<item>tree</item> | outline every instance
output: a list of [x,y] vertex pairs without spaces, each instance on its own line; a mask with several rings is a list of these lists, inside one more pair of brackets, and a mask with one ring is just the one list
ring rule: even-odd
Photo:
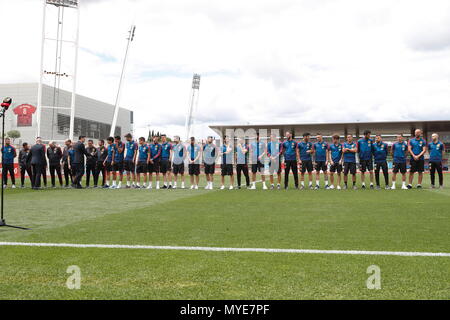
[[14,140],[21,137],[21,135],[20,131],[16,130],[12,130],[7,132],[7,136],[12,139],[12,140],[14,144]]

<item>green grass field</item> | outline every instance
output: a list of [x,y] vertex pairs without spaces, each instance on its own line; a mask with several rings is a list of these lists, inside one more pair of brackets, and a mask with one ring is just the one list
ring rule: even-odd
[[[101,190],[97,189],[81,190],[49,189],[40,191],[6,189],[6,219],[8,223],[31,227],[30,231],[0,228],[0,242],[27,242],[219,247],[320,249],[424,252],[450,252],[450,189],[428,190],[429,177],[425,176],[424,190],[285,190],[257,190]],[[380,255],[309,254],[291,253],[183,251],[173,250],[0,246],[0,299],[450,299],[450,257],[411,257]],[[81,290],[70,290],[66,287],[67,267],[75,264],[82,270]],[[370,290],[366,287],[367,269],[372,264],[381,268],[381,290]],[[446,176],[446,183],[450,186],[450,176]]]

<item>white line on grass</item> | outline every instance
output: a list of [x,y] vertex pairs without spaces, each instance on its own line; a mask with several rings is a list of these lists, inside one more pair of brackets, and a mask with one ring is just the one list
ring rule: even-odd
[[342,250],[328,250],[306,249],[282,249],[260,248],[238,248],[216,247],[175,246],[161,246],[139,245],[102,244],[79,244],[57,243],[37,243],[15,242],[0,242],[0,246],[14,246],[37,247],[52,247],[75,248],[94,248],[117,249],[138,249],[161,250],[173,250],[196,251],[234,252],[252,252],[275,253],[289,253],[312,254],[335,254],[358,255],[379,255],[402,256],[417,257],[421,256],[426,257],[450,257],[450,253],[440,253],[424,252],[380,251]]

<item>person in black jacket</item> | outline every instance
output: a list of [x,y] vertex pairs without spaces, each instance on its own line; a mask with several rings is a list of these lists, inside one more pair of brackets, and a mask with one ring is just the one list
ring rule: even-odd
[[46,157],[45,159],[46,149],[44,145],[43,145],[40,136],[36,140],[36,144],[32,146],[26,160],[30,162],[32,168],[33,184],[32,189],[36,190],[40,189],[41,185],[41,176],[46,164]]
[[78,142],[74,144],[73,148],[74,152],[73,160],[71,161],[71,165],[74,176],[73,185],[71,186],[78,189],[82,189],[81,182],[85,169],[85,156],[88,157],[90,156],[86,149],[84,144],[85,140],[85,136],[80,136]]
[[105,186],[106,170],[104,163],[105,160],[107,156],[107,150],[105,146],[104,145],[105,143],[103,139],[102,139],[98,141],[97,156],[97,158],[96,169],[94,177],[94,188],[98,186],[98,181],[100,173],[102,173],[102,186]]
[[21,188],[24,188],[25,179],[25,175],[27,172],[30,179],[32,187],[33,185],[32,174],[31,165],[30,161],[28,159],[28,155],[30,151],[30,147],[29,147],[28,143],[24,142],[22,146],[23,147],[19,152],[19,156],[18,158],[20,171],[21,179]]
[[98,157],[97,152],[98,152],[93,143],[93,140],[88,140],[88,146],[86,150],[88,154],[86,161],[86,188],[88,188],[90,184],[90,180],[91,172],[94,180],[94,185],[96,186],[95,180],[96,168],[97,159]]
[[63,150],[62,161],[64,177],[65,177],[65,187],[68,188],[69,186],[69,180],[72,185],[73,181],[70,168],[69,167],[69,151],[71,150],[72,146],[72,141],[69,139],[65,141],[65,146]]
[[54,143],[56,142],[51,142],[49,143],[49,147],[47,150],[47,157],[49,161],[49,166],[51,178],[52,187],[55,188],[55,172],[58,177],[59,183],[62,188],[63,184],[61,172],[61,160],[63,155],[62,152],[61,148]]

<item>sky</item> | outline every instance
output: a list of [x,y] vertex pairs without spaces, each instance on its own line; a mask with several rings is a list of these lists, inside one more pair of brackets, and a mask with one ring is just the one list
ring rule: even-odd
[[[202,75],[196,121],[196,133],[201,136],[209,134],[208,126],[214,124],[241,124],[415,120],[431,120],[450,119],[450,0],[244,0],[80,0],[80,24],[77,93],[110,103],[115,102],[126,42],[127,32],[131,24],[136,24],[136,35],[131,47],[120,105],[134,110],[136,135],[145,135],[149,128],[172,135],[183,135],[193,72]],[[0,83],[34,82],[39,80],[42,2],[35,0],[1,1],[2,23],[0,33],[4,50],[0,51],[2,65]],[[66,33],[73,31],[67,26]]]

